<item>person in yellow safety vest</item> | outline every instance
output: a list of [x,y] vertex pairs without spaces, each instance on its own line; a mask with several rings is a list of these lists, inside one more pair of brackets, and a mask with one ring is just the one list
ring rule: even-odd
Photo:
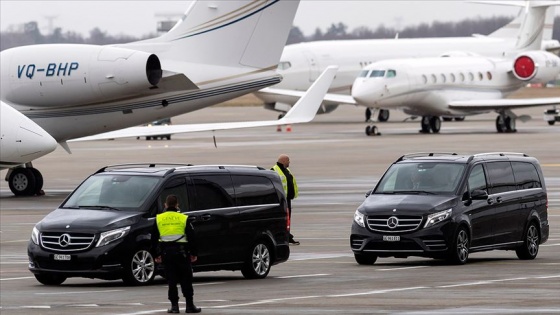
[[152,252],[156,254],[155,263],[163,263],[168,284],[168,298],[171,303],[171,307],[166,313],[180,313],[178,303],[179,299],[177,285],[180,284],[182,292],[186,300],[186,313],[198,313],[202,310],[195,306],[193,300],[194,292],[192,283],[193,277],[192,266],[191,264],[197,261],[197,253],[196,240],[193,227],[188,221],[188,216],[179,212],[178,203],[178,198],[174,195],[168,195],[165,202],[165,211],[157,215],[154,225],[151,237],[152,241]]
[[[292,211],[291,200],[297,198],[298,194],[298,188],[297,183],[295,178],[288,168],[290,164],[290,160],[289,156],[285,154],[281,154],[278,158],[277,163],[271,169],[277,172],[281,179],[283,187],[285,193],[288,206],[290,221],[291,223],[291,215]],[[290,232],[289,239],[289,244],[299,245],[301,242],[294,240],[294,236]]]

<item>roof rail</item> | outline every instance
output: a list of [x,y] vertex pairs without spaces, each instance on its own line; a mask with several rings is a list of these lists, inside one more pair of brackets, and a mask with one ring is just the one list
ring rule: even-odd
[[191,165],[187,165],[185,166],[204,167],[215,167],[220,169],[235,168],[255,168],[259,170],[265,170],[265,168],[259,166],[249,165],[231,165],[221,164],[219,165],[195,165],[197,166]]
[[417,157],[429,156],[430,157],[434,156],[449,155],[457,155],[457,153],[451,152],[418,152],[414,153],[406,154],[400,157],[397,161],[398,162],[403,160],[412,158]]
[[511,155],[528,157],[530,156],[524,153],[514,152],[488,152],[486,153],[481,153],[473,155],[476,156],[474,157],[489,155],[497,155],[504,156]]
[[160,167],[179,167],[192,166],[192,164],[170,163],[124,163],[126,164],[121,164],[109,165],[102,168],[95,172],[95,174],[103,172],[107,170],[108,169],[122,169],[134,167],[147,167],[151,168]]

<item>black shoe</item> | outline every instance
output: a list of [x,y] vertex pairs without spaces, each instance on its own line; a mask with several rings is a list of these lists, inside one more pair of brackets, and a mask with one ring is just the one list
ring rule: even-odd
[[291,244],[296,245],[300,245],[300,242],[298,241],[296,241],[293,239],[288,242]]
[[172,305],[171,308],[170,307],[167,311],[167,313],[180,313],[179,306],[177,305]]
[[201,308],[197,307],[193,304],[189,305],[188,303],[186,307],[185,313],[199,313],[201,312]]

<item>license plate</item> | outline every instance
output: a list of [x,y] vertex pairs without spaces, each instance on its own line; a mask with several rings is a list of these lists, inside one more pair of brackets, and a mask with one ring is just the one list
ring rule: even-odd
[[54,260],[67,261],[71,260],[71,255],[54,254]]
[[392,236],[384,235],[383,237],[383,241],[393,242],[400,241],[400,236]]

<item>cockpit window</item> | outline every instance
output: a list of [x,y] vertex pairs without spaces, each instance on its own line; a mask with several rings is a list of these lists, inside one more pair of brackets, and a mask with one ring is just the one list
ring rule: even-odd
[[370,77],[383,77],[385,76],[385,72],[387,71],[383,70],[372,70],[369,76]]
[[278,65],[278,70],[286,70],[290,68],[291,68],[291,63],[288,61],[283,61],[285,62],[280,62]]
[[369,72],[369,70],[362,70],[359,75],[358,77],[363,78],[363,77],[367,77],[367,76]]
[[388,70],[387,72],[387,76],[385,77],[389,78],[396,77],[396,71],[394,70]]

